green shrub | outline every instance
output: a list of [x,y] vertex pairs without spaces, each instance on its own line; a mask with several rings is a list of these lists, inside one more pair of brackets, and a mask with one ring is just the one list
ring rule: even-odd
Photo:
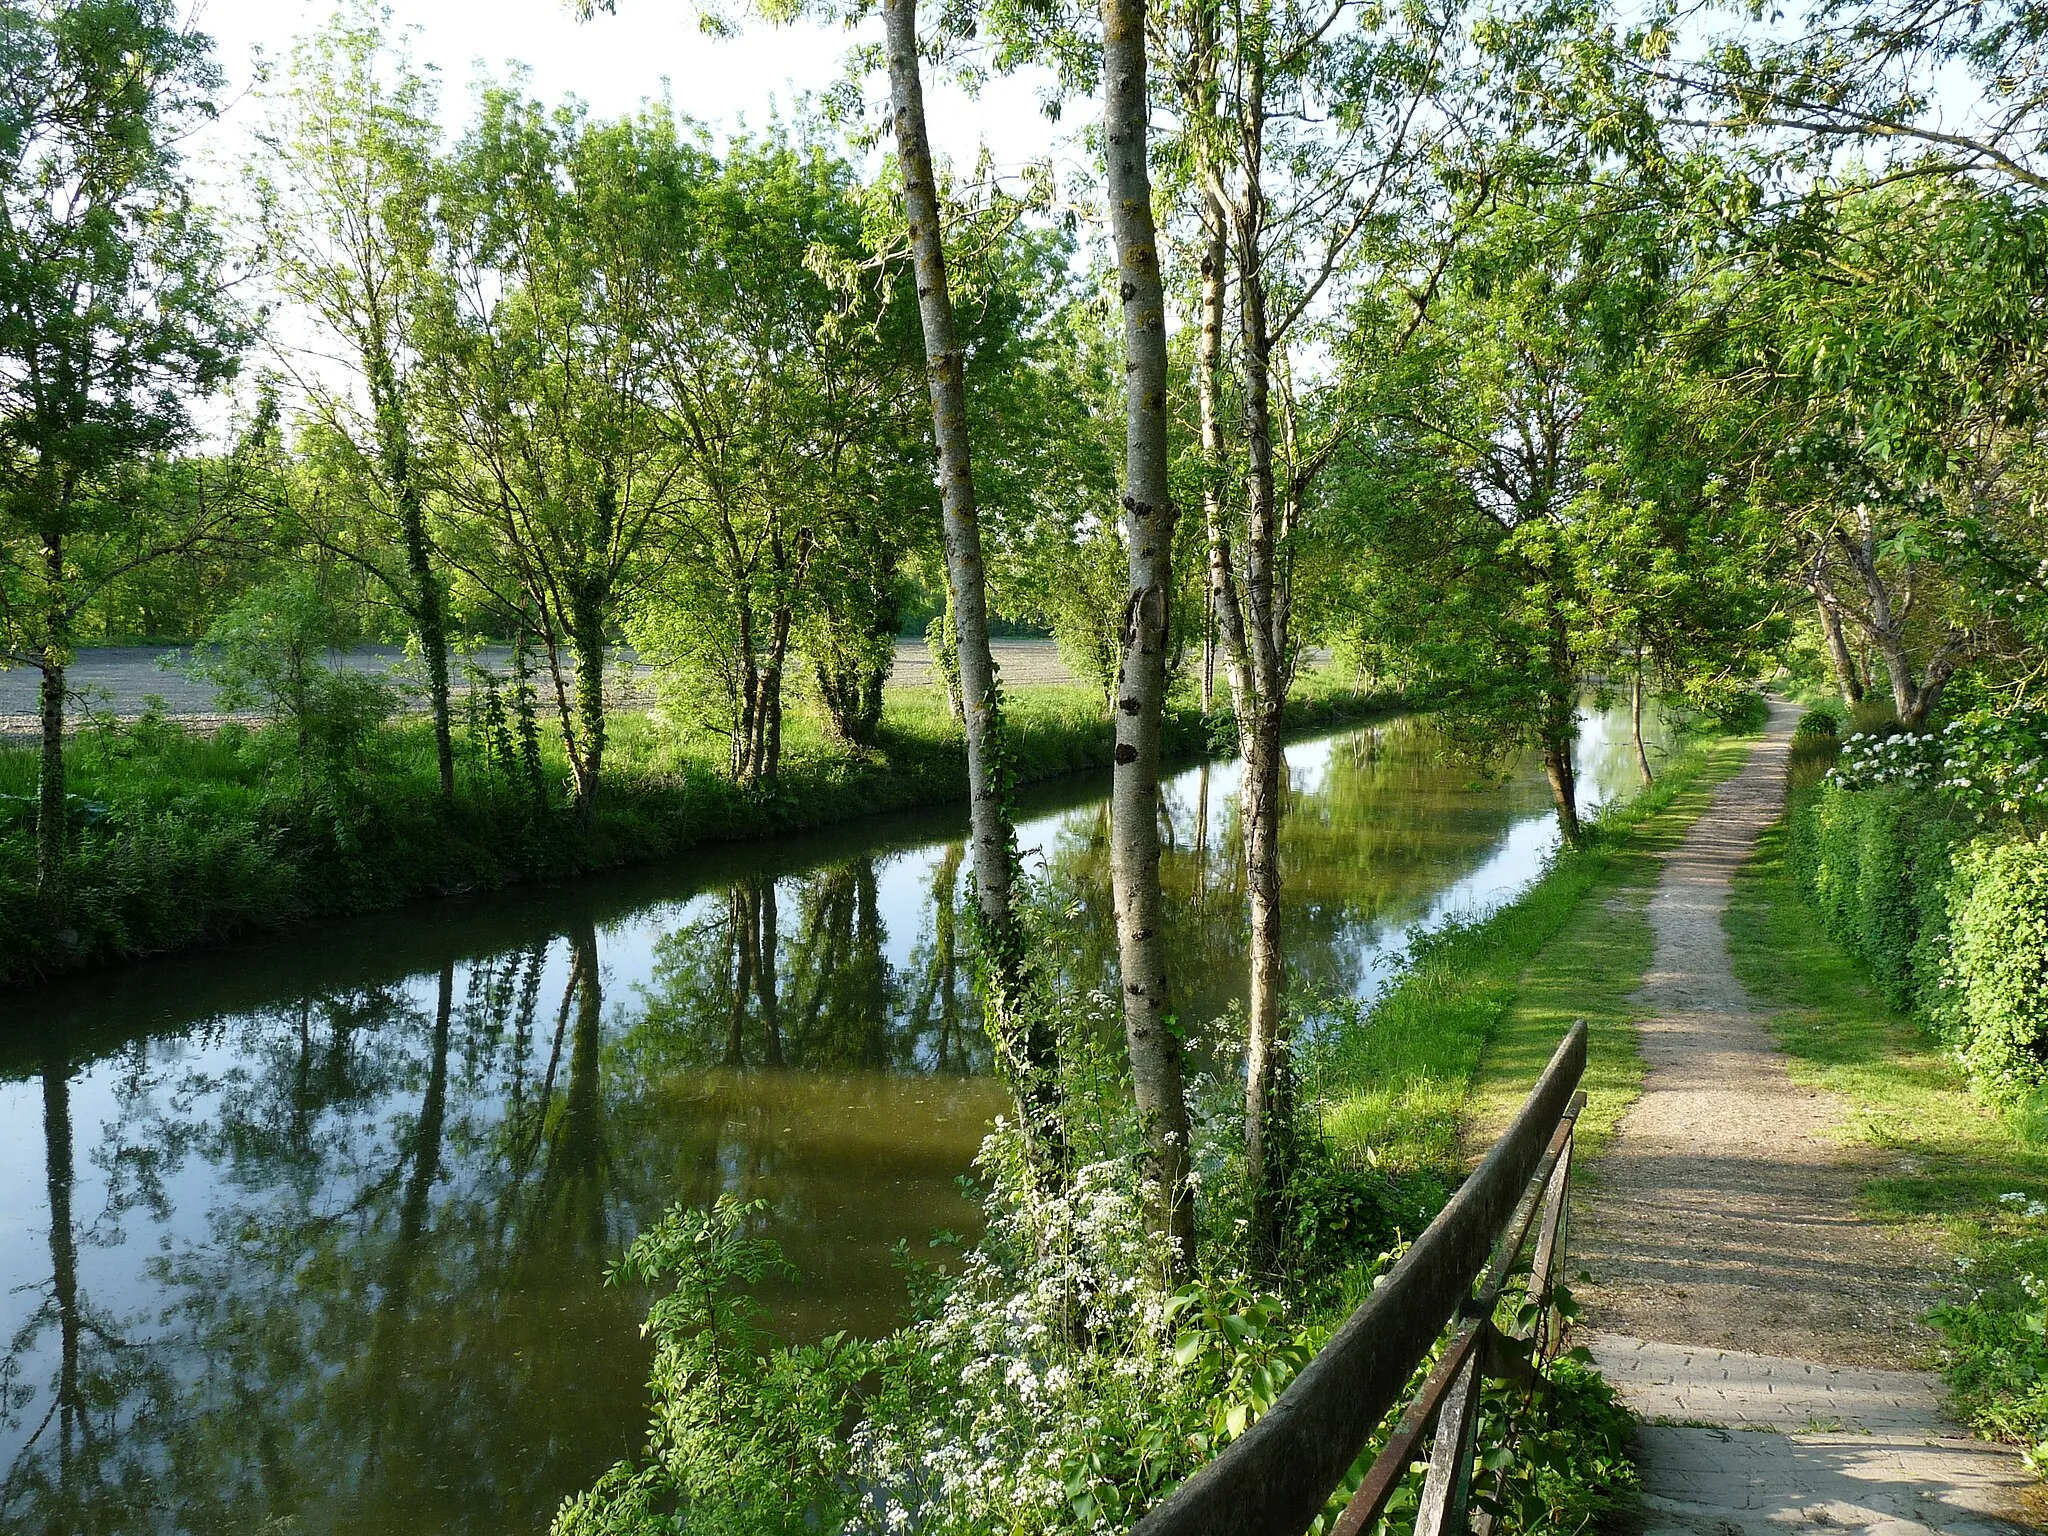
[[1937,1308],[1928,1318],[1946,1337],[1944,1373],[1958,1415],[1983,1435],[2026,1447],[2026,1459],[2037,1473],[2048,1473],[2048,1307],[2048,1205],[2016,1191],[1999,1196],[2000,1211],[1992,1217],[1972,1256],[1959,1264],[1974,1284],[1968,1298]]
[[1941,1009],[1952,1048],[1975,1080],[2001,1098],[2016,1098],[2042,1082],[2048,1063],[2048,847],[2031,840],[2001,843],[1979,840],[1957,859],[1954,887],[1950,894],[1950,984]]
[[1833,740],[1841,735],[1839,714],[1831,708],[1821,707],[1808,711],[1799,721],[1794,734],[1795,743],[1810,738],[1823,737]]
[[1853,790],[1830,784],[1793,796],[1788,843],[1788,860],[1815,902],[1827,931],[1866,962],[1888,1001],[1900,1008],[1930,1005],[1940,985],[1942,940],[1946,927],[1945,881],[1961,830],[1946,805],[1931,792],[1908,784]]

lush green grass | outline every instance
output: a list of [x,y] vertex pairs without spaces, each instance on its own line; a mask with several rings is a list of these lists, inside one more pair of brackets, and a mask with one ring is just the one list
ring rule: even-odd
[[[357,768],[308,790],[278,733],[232,726],[202,734],[157,720],[83,732],[67,746],[67,778],[78,809],[65,922],[53,933],[42,919],[33,881],[33,800],[38,762],[28,745],[0,750],[0,982],[215,941],[308,918],[386,908],[422,897],[556,878],[669,856],[696,845],[804,830],[880,812],[963,799],[964,741],[935,688],[890,694],[879,751],[855,753],[832,741],[813,717],[792,711],[779,783],[745,791],[725,777],[723,738],[673,730],[647,712],[615,715],[595,824],[582,829],[558,795],[546,805],[462,755],[454,804],[439,800],[429,729],[416,717],[378,729]],[[1083,686],[1013,689],[1008,713],[1010,754],[1019,783],[1108,766],[1114,741],[1097,692]],[[1321,673],[1304,679],[1288,709],[1296,730],[1366,717],[1387,703]],[[1212,724],[1184,705],[1166,720],[1167,752],[1184,758],[1209,748]],[[547,779],[566,783],[566,760],[554,744],[545,749]]]
[[1659,870],[1657,854],[1678,844],[1718,783],[1741,767],[1750,738],[1716,738],[1693,744],[1631,805],[1596,822],[1583,848],[1562,853],[1529,892],[1483,922],[1446,931],[1425,945],[1414,968],[1356,1027],[1342,1030],[1321,1065],[1324,1128],[1339,1156],[1390,1169],[1428,1171],[1447,1181],[1461,1173],[1467,1145],[1483,1146],[1510,1117],[1575,1018],[1590,1024],[1584,1137],[1597,1150],[1639,1088],[1641,1072],[1629,1002],[1651,957],[1650,935],[1642,908]]

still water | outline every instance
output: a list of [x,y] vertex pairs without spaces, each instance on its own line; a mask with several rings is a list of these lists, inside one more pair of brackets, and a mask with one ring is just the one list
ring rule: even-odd
[[[892,1250],[976,1220],[957,1185],[1003,1096],[989,1077],[965,967],[964,874],[957,812],[886,819],[820,836],[706,852],[663,867],[303,929],[262,944],[161,961],[0,998],[0,1528],[9,1532],[537,1532],[563,1496],[642,1441],[647,1354],[637,1332],[646,1297],[603,1285],[606,1263],[667,1205],[732,1192],[771,1203],[768,1225],[804,1278],[767,1298],[790,1334],[889,1327],[902,1292]],[[1530,881],[1557,840],[1540,771],[1477,781],[1422,720],[1401,719],[1293,744],[1283,850],[1291,973],[1322,988],[1368,994],[1384,985],[1413,927],[1486,910]],[[1240,994],[1245,942],[1236,868],[1235,764],[1178,773],[1166,794],[1174,982],[1187,1017],[1211,1016]],[[1057,961],[1084,982],[1111,975],[1104,784],[1092,780],[1043,788],[1027,801],[1019,840],[1043,879],[1071,903]],[[1625,715],[1590,715],[1579,751],[1586,808],[1628,791],[1635,777]]]

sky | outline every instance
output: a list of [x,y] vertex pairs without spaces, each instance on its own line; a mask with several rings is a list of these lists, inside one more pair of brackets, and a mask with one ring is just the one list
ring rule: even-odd
[[[680,112],[722,132],[766,124],[777,105],[787,115],[802,94],[818,94],[842,77],[848,47],[862,36],[880,37],[876,19],[862,35],[811,22],[780,28],[750,22],[736,39],[703,35],[686,0],[617,0],[616,13],[579,22],[568,0],[391,0],[393,24],[416,29],[413,48],[417,63],[436,67],[442,84],[442,117],[454,131],[468,119],[471,83],[483,72],[500,79],[515,61],[531,69],[531,93],[551,102],[574,93],[601,116],[623,115],[667,88]],[[190,149],[197,169],[232,181],[232,170],[244,161],[263,105],[249,93],[259,55],[282,62],[296,36],[319,28],[332,13],[334,0],[188,0],[189,23],[212,37],[227,81],[220,119],[194,138]],[[1064,128],[1049,123],[1039,108],[1036,94],[1043,76],[992,80],[974,99],[943,83],[927,87],[934,149],[965,167],[986,143],[998,170],[1008,172],[1059,149],[1086,113],[1070,113]],[[867,83],[870,102],[880,100],[887,83],[878,76]]]

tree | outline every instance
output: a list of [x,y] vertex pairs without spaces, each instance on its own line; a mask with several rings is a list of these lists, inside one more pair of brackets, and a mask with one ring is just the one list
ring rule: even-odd
[[[1847,620],[1878,652],[1894,712],[1910,729],[1924,726],[1955,676],[2012,654],[2036,633],[2047,592],[2039,566],[2038,488],[2044,463],[2037,405],[2048,339],[2038,314],[2043,214],[2005,194],[1938,180],[1894,187],[1845,189],[1782,224],[1746,304],[1732,311],[1726,369],[1760,415],[1759,450],[1747,463],[1754,496],[1783,519],[1783,540],[1800,581],[1820,605],[1822,625]],[[1845,698],[1857,691],[1845,644],[1832,659]]]
[[[428,523],[428,466],[423,463],[418,332],[433,248],[431,217],[438,142],[433,87],[413,70],[402,50],[392,55],[375,13],[360,5],[299,45],[248,174],[259,205],[264,265],[285,298],[323,333],[302,367],[295,352],[285,355],[310,416],[308,426],[324,439],[348,489],[342,518],[304,517],[305,533],[320,546],[358,565],[387,592],[410,628],[426,670],[441,795],[447,801],[454,792],[447,629],[448,585]],[[330,371],[337,357],[349,372],[348,387],[339,387]]]
[[41,727],[37,846],[37,885],[53,922],[64,902],[66,677],[78,614],[117,577],[220,535],[225,508],[220,501],[187,507],[169,527],[140,527],[130,470],[146,457],[173,448],[188,432],[187,401],[232,376],[244,334],[223,293],[217,240],[180,179],[179,137],[208,110],[207,94],[218,83],[202,36],[181,30],[169,0],[10,0],[0,8],[0,62],[8,83],[0,113],[0,526],[0,617],[7,660],[39,670]]
[[815,143],[735,140],[720,160],[681,142],[677,125],[659,111],[642,119],[640,154],[672,180],[660,291],[646,336],[655,361],[656,404],[684,471],[674,527],[685,553],[670,563],[668,586],[635,631],[644,648],[680,670],[706,673],[732,743],[731,772],[743,784],[770,782],[779,768],[784,683],[795,641],[808,640],[843,735],[872,744],[896,626],[896,566],[927,521],[931,493],[922,450],[905,264],[872,259],[858,187],[847,164]]
[[678,509],[680,462],[668,446],[652,393],[652,346],[671,186],[643,155],[643,137],[633,124],[592,124],[570,108],[552,114],[510,92],[487,91],[478,123],[456,152],[444,194],[436,313],[428,341],[438,458],[460,520],[461,562],[507,612],[531,614],[543,645],[571,768],[578,814],[587,827],[594,815],[606,738],[605,657],[622,618],[662,569],[662,534]]
[[[1299,648],[1294,619],[1294,565],[1329,460],[1355,428],[1347,397],[1293,364],[1323,349],[1347,290],[1418,247],[1408,229],[1432,224],[1434,125],[1424,126],[1424,108],[1446,86],[1457,9],[1306,5],[1280,0],[1230,7],[1190,0],[1163,30],[1182,125],[1175,156],[1187,183],[1191,246],[1200,251],[1194,367],[1209,609],[1227,676],[1245,771],[1241,790],[1252,945],[1246,1092],[1247,1176],[1255,1192],[1257,1240],[1268,1248],[1277,1238],[1291,1112],[1283,1019],[1285,964],[1280,937],[1279,825],[1284,806],[1281,727]],[[1242,463],[1228,463],[1225,404],[1233,394],[1240,407]],[[1232,287],[1236,299],[1235,337],[1225,336]]]
[[1371,649],[1445,701],[1476,739],[1495,748],[1526,743],[1540,751],[1566,842],[1581,839],[1572,757],[1580,689],[1597,652],[1598,630],[1585,576],[1591,533],[1583,502],[1598,444],[1589,399],[1607,357],[1609,309],[1638,303],[1647,250],[1616,235],[1591,199],[1564,193],[1502,208],[1446,275],[1442,295],[1414,349],[1380,372],[1371,356],[1385,354],[1380,328],[1396,323],[1384,305],[1377,328],[1362,309],[1353,363],[1360,380],[1374,376],[1386,408],[1381,430],[1349,460],[1345,495],[1368,549],[1360,565],[1354,612]]

